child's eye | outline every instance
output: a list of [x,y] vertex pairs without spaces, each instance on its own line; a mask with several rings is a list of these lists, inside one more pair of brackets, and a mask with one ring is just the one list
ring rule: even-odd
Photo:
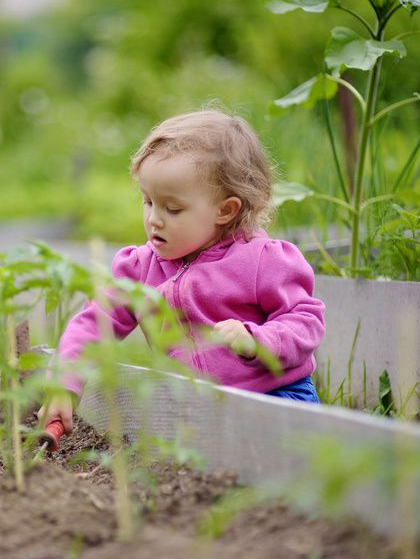
[[179,213],[183,210],[179,209],[174,209],[167,207],[166,210],[169,214],[174,214],[174,215]]
[[153,203],[149,200],[143,200],[143,205],[151,206],[152,204]]

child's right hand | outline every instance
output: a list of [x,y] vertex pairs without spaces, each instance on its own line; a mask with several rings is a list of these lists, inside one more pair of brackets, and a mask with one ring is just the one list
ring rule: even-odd
[[73,423],[72,417],[73,409],[73,400],[72,394],[69,392],[53,398],[48,405],[43,405],[37,413],[38,420],[43,422],[44,425],[48,424],[51,420],[60,418],[63,424],[66,434],[69,435],[72,433]]

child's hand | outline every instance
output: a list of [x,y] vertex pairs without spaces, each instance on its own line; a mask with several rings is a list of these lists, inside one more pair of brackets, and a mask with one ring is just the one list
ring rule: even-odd
[[236,353],[246,358],[250,359],[254,358],[256,354],[257,344],[255,340],[242,323],[238,320],[233,319],[229,319],[224,321],[219,322],[214,325],[214,329],[220,333],[229,347]]
[[38,420],[43,422],[44,426],[53,419],[60,418],[63,424],[66,434],[69,435],[72,433],[73,423],[72,419],[73,405],[72,395],[69,393],[54,397],[51,401],[48,406],[44,405],[41,407],[37,414]]

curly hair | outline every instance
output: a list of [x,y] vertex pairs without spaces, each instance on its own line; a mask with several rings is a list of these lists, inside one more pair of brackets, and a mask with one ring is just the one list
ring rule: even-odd
[[198,173],[203,176],[209,188],[213,188],[215,195],[222,191],[226,197],[235,196],[241,200],[242,206],[235,220],[225,226],[224,233],[226,235],[241,231],[245,239],[250,240],[255,230],[269,222],[272,211],[271,201],[272,189],[271,183],[272,179],[271,170],[260,141],[251,126],[241,117],[227,114],[217,109],[207,109],[183,114],[170,118],[153,128],[132,158],[131,171],[133,177],[138,178],[140,167],[147,157],[154,154],[163,159],[179,154],[192,156]]

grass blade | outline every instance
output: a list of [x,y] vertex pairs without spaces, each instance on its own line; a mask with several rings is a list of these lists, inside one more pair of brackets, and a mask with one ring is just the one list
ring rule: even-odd
[[396,192],[400,186],[404,179],[410,172],[415,163],[417,157],[420,150],[420,137],[408,158],[406,163],[397,178],[392,188],[392,192]]

